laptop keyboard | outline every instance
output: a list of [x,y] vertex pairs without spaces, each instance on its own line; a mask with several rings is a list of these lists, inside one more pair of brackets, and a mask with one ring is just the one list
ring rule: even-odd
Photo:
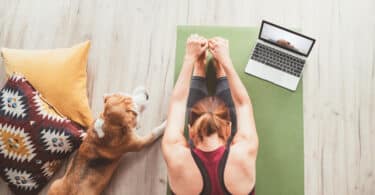
[[305,63],[305,60],[296,57],[278,50],[261,43],[257,43],[255,47],[254,51],[251,57],[254,60],[270,66],[272,67],[299,77],[301,74],[303,67]]

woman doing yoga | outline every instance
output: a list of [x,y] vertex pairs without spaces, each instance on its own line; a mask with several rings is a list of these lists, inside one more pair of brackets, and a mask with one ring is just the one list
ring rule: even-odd
[[[228,41],[218,36],[209,40],[195,34],[188,38],[183,66],[171,97],[167,122],[167,126],[162,143],[163,154],[166,161],[170,186],[174,193],[180,195],[191,195],[196,194],[211,195],[234,194],[255,194],[255,166],[258,147],[258,139],[253,115],[252,104],[245,88],[236,72],[230,59]],[[208,96],[206,84],[206,54],[207,48],[211,53],[215,62],[217,84],[214,96]],[[186,113],[188,117],[189,141],[184,138],[185,119]]]

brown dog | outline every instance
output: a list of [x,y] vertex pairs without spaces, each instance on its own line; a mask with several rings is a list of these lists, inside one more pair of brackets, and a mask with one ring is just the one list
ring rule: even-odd
[[148,98],[146,91],[142,88],[135,91],[132,96],[121,94],[115,94],[104,96],[104,111],[99,119],[88,129],[87,134],[82,143],[77,153],[71,161],[63,178],[56,180],[51,186],[48,193],[50,195],[100,195],[108,183],[113,173],[119,164],[121,156],[127,152],[139,151],[146,146],[152,143],[163,134],[167,122],[157,127],[144,137],[139,136],[134,132],[137,125],[137,118],[139,114],[143,109]]

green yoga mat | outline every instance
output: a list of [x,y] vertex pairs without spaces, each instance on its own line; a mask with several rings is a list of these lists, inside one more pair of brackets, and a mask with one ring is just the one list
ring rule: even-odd
[[205,37],[210,38],[216,36],[220,36],[229,40],[231,57],[236,70],[247,89],[253,104],[256,124],[259,140],[259,149],[257,161],[256,184],[256,195],[300,195],[304,194],[304,152],[303,129],[303,112],[302,89],[302,82],[295,93],[268,82],[247,74],[244,71],[249,58],[250,53],[256,42],[258,35],[259,28],[249,27],[221,27],[199,26],[178,26],[177,31],[176,59],[175,74],[175,82],[180,71],[185,51],[185,44],[188,37],[191,33],[196,33]]

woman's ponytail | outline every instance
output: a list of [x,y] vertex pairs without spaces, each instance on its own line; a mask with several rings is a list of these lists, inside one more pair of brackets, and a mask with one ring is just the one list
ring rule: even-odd
[[189,120],[190,126],[189,133],[190,137],[195,145],[200,142],[202,142],[204,138],[218,132],[218,136],[225,141],[227,140],[230,135],[230,119],[229,110],[223,101],[217,97],[207,97],[197,102],[193,107],[190,116],[190,122]]

